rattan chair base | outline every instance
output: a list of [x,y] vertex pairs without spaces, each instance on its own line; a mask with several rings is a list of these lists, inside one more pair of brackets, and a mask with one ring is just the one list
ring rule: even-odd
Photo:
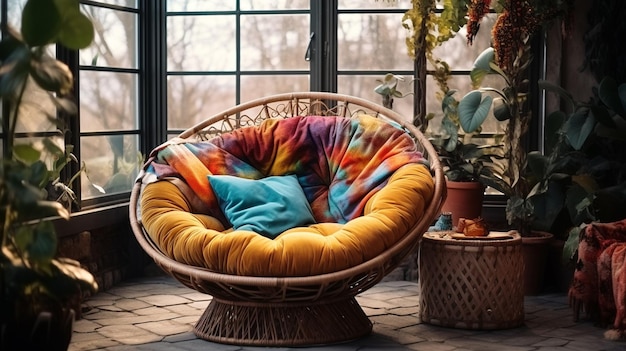
[[209,341],[228,344],[259,346],[306,346],[338,343],[358,339],[371,333],[372,324],[354,297],[330,302],[326,301],[314,303],[259,303],[228,301],[214,298],[194,327],[194,332],[198,337]]

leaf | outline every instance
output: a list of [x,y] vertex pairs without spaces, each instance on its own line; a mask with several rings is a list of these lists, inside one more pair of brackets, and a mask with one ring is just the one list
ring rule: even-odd
[[489,63],[493,62],[495,56],[493,48],[490,47],[485,50],[478,56],[474,62],[473,68],[470,72],[470,78],[473,86],[476,87],[480,86],[484,78],[489,74],[494,73]]
[[556,93],[562,98],[566,99],[569,104],[573,109],[575,105],[574,99],[572,95],[567,91],[561,87],[546,80],[540,79],[537,84],[539,88],[547,91]]
[[34,80],[42,89],[62,95],[67,95],[73,87],[73,76],[67,65],[51,57],[45,55],[37,59],[31,60],[30,73]]
[[74,12],[70,12],[65,15],[63,19],[63,25],[59,34],[59,42],[68,48],[76,50],[85,48],[89,46],[93,40],[94,36],[94,30],[92,22],[83,14],[78,11]]
[[54,216],[58,216],[66,220],[69,220],[70,216],[69,212],[63,205],[56,201],[51,201],[43,200],[37,202],[38,209],[42,212],[38,213],[40,219],[42,218]]
[[490,63],[495,61],[495,52],[493,48],[494,47],[489,47],[479,54],[479,55],[474,62],[473,67],[473,69],[477,69],[489,72],[491,71]]
[[596,126],[595,132],[597,136],[604,138],[619,140],[626,142],[626,120],[618,115],[614,114],[612,118],[615,127],[610,127],[599,123]]
[[580,241],[580,233],[584,227],[580,226],[579,227],[575,227],[571,229],[564,245],[562,253],[562,262],[566,264],[573,260],[577,252]]
[[[60,274],[58,275],[63,279],[56,279],[55,282],[54,290],[63,296],[74,294],[81,291],[88,291],[94,294],[98,289],[98,285],[95,279],[91,273],[81,267],[79,262],[77,261],[66,258],[52,259],[52,264],[57,268]],[[62,290],[63,283],[67,287]]]
[[623,183],[601,189],[594,193],[593,207],[596,215],[596,219],[603,222],[612,222],[620,220],[624,218],[624,209],[626,206],[626,183]]
[[500,98],[495,98],[493,102],[494,107],[493,110],[494,116],[497,120],[502,122],[503,121],[509,120],[511,118],[511,114],[509,106],[505,103],[504,99]]
[[49,221],[40,221],[35,227],[33,233],[33,240],[28,248],[28,257],[29,259],[42,264],[49,262],[55,256],[57,249],[57,236],[53,224]]
[[19,34],[14,31],[11,27],[7,27],[7,36],[0,41],[0,62],[6,63],[12,55],[19,51],[30,52],[27,46],[20,38],[18,40]]
[[453,95],[458,91],[454,89],[450,89],[452,90],[447,91],[444,96],[442,100],[442,111],[444,111],[444,115],[447,112],[451,112],[456,108],[457,102]]
[[602,106],[593,105],[589,107],[589,108],[592,114],[596,120],[597,121],[601,124],[610,128],[615,128],[618,126],[617,125],[607,110]]
[[564,112],[560,111],[556,111],[547,116],[544,127],[545,147],[547,153],[552,153],[552,152],[558,143],[561,134],[561,130],[563,127],[567,118]]
[[16,144],[13,148],[13,153],[15,158],[23,162],[28,165],[30,165],[37,161],[41,158],[41,152],[33,147],[31,144]]
[[587,216],[587,208],[592,205],[591,194],[578,184],[575,183],[571,186],[570,186],[566,193],[566,201],[565,203],[569,213],[572,223],[577,224],[585,222],[594,219]]
[[566,136],[568,140],[572,147],[576,150],[580,150],[590,134],[593,130],[595,126],[595,120],[592,114],[586,114],[579,111],[572,114],[566,123],[565,128]]
[[49,181],[49,174],[46,163],[41,160],[38,160],[30,166],[31,175],[30,176],[29,182],[35,185],[40,188],[43,188]]
[[39,46],[43,46],[54,42],[61,28],[61,16],[54,2],[49,0],[28,0],[25,5],[22,13],[21,32],[24,39],[31,47]]
[[490,95],[483,96],[480,91],[474,90],[465,95],[461,100],[458,107],[459,119],[461,126],[466,133],[471,133],[477,130],[482,124],[486,118],[489,112],[493,99]]
[[20,91],[22,86],[25,84],[28,77],[28,63],[30,60],[30,52],[26,46],[20,47],[5,60],[0,68],[0,96],[7,96],[13,98],[16,92]]
[[106,194],[106,190],[103,187],[93,183],[91,183],[91,187],[92,185],[98,192],[102,194]]
[[531,201],[533,205],[535,218],[533,225],[540,230],[549,231],[552,227],[555,221],[561,212],[565,205],[565,193],[562,185],[557,182],[548,182],[547,186],[544,192],[532,197]]
[[[605,77],[600,83],[598,90],[598,94],[602,102],[618,114],[625,117],[625,111],[626,109],[623,104],[618,93],[618,88],[617,83],[614,79],[610,77]],[[623,93],[626,95],[626,92]],[[626,101],[626,98],[623,99]]]
[[536,178],[541,180],[546,178],[547,174],[548,165],[549,161],[547,157],[537,151],[533,151],[528,153],[527,158],[528,166],[531,171]]
[[493,62],[490,63],[490,67],[492,71],[492,73],[496,73],[502,77],[506,82],[507,85],[510,85],[510,83],[505,73],[504,72],[495,62]]

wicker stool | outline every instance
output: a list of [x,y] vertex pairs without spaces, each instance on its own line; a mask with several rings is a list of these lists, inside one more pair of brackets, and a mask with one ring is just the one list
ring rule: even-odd
[[523,261],[521,238],[517,232],[509,232],[510,236],[491,239],[487,237],[478,239],[456,239],[451,237],[451,233],[432,232],[424,234],[420,249],[420,285],[421,289],[420,314],[423,322],[442,326],[467,329],[502,329],[520,326],[524,322]]

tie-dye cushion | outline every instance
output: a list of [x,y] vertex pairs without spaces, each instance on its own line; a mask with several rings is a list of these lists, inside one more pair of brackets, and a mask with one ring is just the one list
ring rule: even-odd
[[[268,120],[255,127],[242,128],[205,142],[173,141],[155,150],[146,170],[148,175],[141,202],[143,224],[151,237],[167,255],[185,263],[204,267],[220,272],[244,275],[298,276],[331,272],[358,264],[377,255],[397,241],[419,220],[426,205],[431,199],[434,187],[432,177],[412,138],[402,130],[376,118],[363,115],[358,118],[330,117],[298,117],[282,120]],[[317,224],[289,229],[272,240],[254,232],[229,228],[206,176],[211,174],[223,174],[252,179],[278,175],[295,175],[310,205]],[[179,182],[160,182],[174,177]]]

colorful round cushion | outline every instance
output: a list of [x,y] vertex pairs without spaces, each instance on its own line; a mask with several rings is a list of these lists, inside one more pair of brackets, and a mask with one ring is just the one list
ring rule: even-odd
[[230,274],[256,276],[303,276],[333,272],[354,266],[378,255],[402,238],[419,220],[434,191],[433,179],[412,138],[402,130],[376,118],[364,115],[355,118],[310,116],[266,121],[259,126],[242,128],[205,142],[175,140],[155,149],[145,170],[149,175],[141,195],[141,219],[149,235],[165,254],[180,262]]

